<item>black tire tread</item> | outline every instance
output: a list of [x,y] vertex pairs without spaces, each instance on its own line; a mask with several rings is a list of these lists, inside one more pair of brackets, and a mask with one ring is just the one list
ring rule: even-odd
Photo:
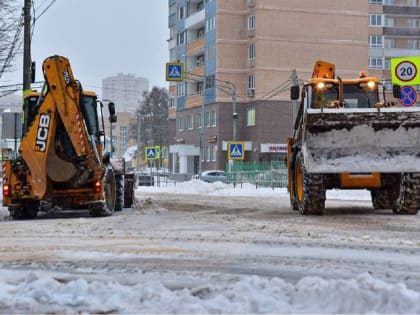
[[401,179],[400,192],[399,196],[397,200],[396,205],[393,209],[393,212],[397,214],[409,215],[413,215],[417,214],[420,206],[420,173],[407,173],[402,175]]

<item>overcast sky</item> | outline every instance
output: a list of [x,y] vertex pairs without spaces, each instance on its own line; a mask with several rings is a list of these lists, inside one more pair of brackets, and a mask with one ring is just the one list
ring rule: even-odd
[[[165,64],[168,60],[168,0],[56,0],[48,10],[36,21],[32,41],[32,60],[37,61],[36,72],[36,81],[43,80],[41,66],[44,59],[52,55],[58,54],[69,58],[76,79],[80,80],[84,88],[94,90],[101,95],[102,79],[121,73],[128,73],[149,79],[150,89],[154,86],[165,87],[169,86],[165,80]],[[22,83],[22,55],[17,59],[16,72],[5,75],[1,80],[0,85]],[[35,16],[39,15],[52,0],[34,0]]]

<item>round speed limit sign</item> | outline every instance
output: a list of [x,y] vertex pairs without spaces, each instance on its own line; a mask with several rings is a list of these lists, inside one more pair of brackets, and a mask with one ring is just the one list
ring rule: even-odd
[[398,79],[402,81],[407,82],[412,80],[416,77],[417,73],[417,68],[415,64],[410,61],[402,61],[396,66],[395,70],[395,74]]

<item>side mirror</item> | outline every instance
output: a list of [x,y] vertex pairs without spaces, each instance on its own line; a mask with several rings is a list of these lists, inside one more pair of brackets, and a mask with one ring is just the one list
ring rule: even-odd
[[293,100],[297,100],[299,99],[300,89],[298,85],[297,85],[290,87],[290,98]]
[[117,117],[115,113],[115,104],[113,102],[109,102],[108,104],[109,114],[110,115],[109,118],[110,123],[118,122],[117,121]]
[[401,87],[398,85],[393,85],[393,97],[395,98],[399,98],[397,99],[401,98]]

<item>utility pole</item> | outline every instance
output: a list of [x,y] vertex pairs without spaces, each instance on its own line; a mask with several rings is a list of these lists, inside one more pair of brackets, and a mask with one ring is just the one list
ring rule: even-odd
[[[297,106],[297,100],[292,100],[292,120],[293,122],[296,120]],[[294,70],[293,68],[291,77],[292,81],[292,86],[297,86],[299,85],[298,80],[297,73],[295,69]]]
[[31,0],[24,0],[24,6],[23,10],[24,18],[24,31],[23,64],[23,92],[31,88],[31,67],[32,63],[31,58],[31,6]]
[[236,89],[235,85],[232,84],[234,83],[231,83],[232,87],[232,108],[233,112],[232,114],[233,124],[232,129],[233,127],[233,138],[232,140],[236,141],[237,139],[237,124],[238,114],[236,110]]
[[199,143],[200,149],[199,147],[200,152],[199,157],[199,170],[198,175],[199,173],[199,178],[201,178],[201,174],[203,170],[202,162],[204,158],[204,153],[205,145],[204,138],[205,118],[205,111],[206,83],[206,77],[204,74],[203,81],[203,97],[201,111],[201,127],[199,137]]

